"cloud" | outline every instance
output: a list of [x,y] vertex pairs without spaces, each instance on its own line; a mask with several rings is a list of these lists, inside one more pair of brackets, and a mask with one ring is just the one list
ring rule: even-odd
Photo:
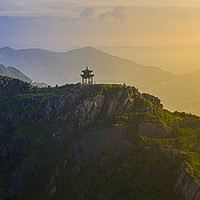
[[[5,23],[9,23],[13,21],[13,19],[11,17],[7,16],[0,16],[0,23],[1,25]],[[1,28],[2,28],[2,27],[1,26]]]
[[81,12],[80,17],[81,18],[87,20],[91,20],[91,19],[94,15],[94,9],[92,8],[86,8],[85,10]]
[[112,19],[116,19],[122,21],[126,20],[125,19],[126,13],[126,7],[124,7],[118,6],[120,7],[116,7],[111,11],[110,11],[103,13],[99,16],[99,19],[103,20]]

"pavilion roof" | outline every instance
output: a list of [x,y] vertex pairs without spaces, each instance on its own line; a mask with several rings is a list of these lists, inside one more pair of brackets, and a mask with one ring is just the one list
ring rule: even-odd
[[93,70],[89,70],[87,66],[86,69],[81,71],[84,73],[89,73],[93,72]]

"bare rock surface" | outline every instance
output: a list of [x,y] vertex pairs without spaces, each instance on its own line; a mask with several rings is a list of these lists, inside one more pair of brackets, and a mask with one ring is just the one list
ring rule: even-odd
[[75,105],[80,100],[81,96],[82,95],[78,94],[71,93],[69,94],[63,95],[51,98],[49,98],[44,108],[43,113],[44,118],[49,120],[53,118],[57,115],[70,108],[70,107]]
[[99,114],[103,106],[104,102],[104,96],[102,95],[97,95],[97,96],[85,99],[81,104],[79,104],[73,112],[73,116],[77,118],[78,119],[82,119],[80,120],[84,121],[84,124],[87,124],[94,120]]
[[185,167],[181,166],[178,171],[177,173],[177,177],[178,177],[176,182],[174,188],[178,194],[184,198],[184,200],[199,200],[200,198],[200,182],[199,178],[195,178],[190,175],[188,169],[184,168]]

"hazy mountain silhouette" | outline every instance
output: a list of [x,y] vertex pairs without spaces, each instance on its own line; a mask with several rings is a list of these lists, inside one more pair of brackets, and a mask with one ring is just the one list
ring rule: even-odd
[[48,85],[45,83],[38,83],[31,80],[31,78],[30,78],[24,74],[19,70],[14,67],[9,66],[7,67],[6,67],[2,64],[0,64],[0,75],[4,76],[8,76],[16,79],[19,79],[25,82],[31,83],[33,85],[38,85],[40,87],[45,87]]
[[156,66],[162,69],[162,70],[166,70],[177,74],[181,74],[190,73],[194,71],[200,70],[200,56],[199,58],[200,50],[200,44],[190,44],[186,45],[172,45],[160,47],[149,47],[145,46],[141,47],[128,46],[110,47],[105,46],[97,48],[100,49],[105,52],[113,54],[117,56],[130,59],[142,64],[147,65],[151,65]]
[[0,62],[6,65],[10,65],[15,66],[29,76],[34,80],[39,81],[44,81],[53,85],[58,84],[64,84],[70,82],[80,82],[80,74],[81,70],[88,66],[94,70],[95,75],[95,79],[97,82],[118,83],[124,83],[133,84],[143,90],[147,90],[149,86],[153,87],[157,85],[163,84],[161,83],[174,77],[170,72],[164,72],[158,68],[154,67],[150,67],[144,66],[130,60],[124,59],[114,56],[108,54],[91,47],[84,47],[86,48],[77,49],[69,51],[65,53],[59,53],[51,52],[46,50],[38,49],[32,49],[16,50],[9,48],[4,48],[0,49]]
[[167,108],[171,110],[176,110],[195,113],[200,115],[200,86],[199,88],[200,82],[200,71],[196,71],[196,72],[191,73],[180,76],[178,76],[164,83],[161,87],[157,88],[154,92],[154,94],[158,94],[159,97],[161,97],[164,104],[167,103]]
[[4,76],[8,76],[14,78],[19,79],[25,82],[32,82],[32,80],[27,76],[17,69],[13,67],[10,66],[6,67],[4,65],[0,64],[0,75]]

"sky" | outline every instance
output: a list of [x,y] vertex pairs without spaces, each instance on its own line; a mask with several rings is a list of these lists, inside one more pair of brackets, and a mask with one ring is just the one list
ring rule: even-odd
[[137,46],[162,46],[174,44],[183,44],[200,43],[200,0],[108,0],[45,0],[0,0],[0,47],[8,46],[19,49],[24,48],[43,48],[53,50],[64,50],[71,47],[88,46],[124,46],[128,45]]

